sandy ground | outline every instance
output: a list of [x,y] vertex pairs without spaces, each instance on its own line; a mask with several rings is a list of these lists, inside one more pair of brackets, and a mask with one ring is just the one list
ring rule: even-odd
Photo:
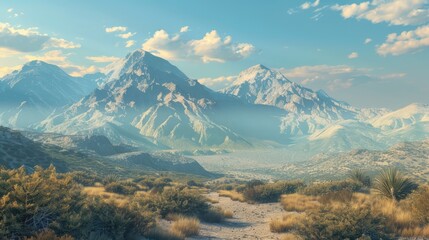
[[234,215],[233,219],[229,219],[225,222],[221,224],[212,224],[202,223],[200,234],[198,237],[189,238],[194,240],[211,239],[280,239],[281,235],[269,232],[269,223],[272,218],[280,217],[284,212],[279,203],[265,204],[254,204],[242,203],[237,201],[233,201],[229,198],[225,197],[221,197],[216,193],[211,193],[207,195],[210,199],[215,199],[219,201],[215,206],[219,206],[224,209],[232,211]]

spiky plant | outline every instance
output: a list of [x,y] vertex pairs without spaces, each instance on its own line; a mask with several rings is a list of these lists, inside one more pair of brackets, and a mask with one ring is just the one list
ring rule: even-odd
[[355,169],[357,170],[353,170],[350,174],[350,178],[354,181],[362,184],[367,187],[370,187],[371,185],[371,178],[367,175],[361,170],[359,169]]
[[411,192],[417,188],[417,184],[410,179],[404,176],[395,168],[390,168],[383,170],[377,178],[375,178],[374,185],[373,187],[375,192],[380,195],[391,199],[395,201],[399,201],[407,197]]

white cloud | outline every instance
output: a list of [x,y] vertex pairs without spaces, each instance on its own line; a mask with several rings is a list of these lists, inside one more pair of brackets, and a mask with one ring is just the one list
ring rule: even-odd
[[353,52],[349,54],[348,57],[350,59],[354,59],[359,57],[359,54],[357,52]]
[[335,10],[341,11],[342,16],[347,19],[353,17],[359,19],[365,19],[375,23],[386,22],[393,25],[414,25],[423,24],[429,21],[429,17],[428,0],[372,0],[359,3],[355,3],[346,5],[336,5],[332,7]]
[[124,39],[127,39],[134,36],[136,33],[128,32],[129,33],[118,34],[117,36]]
[[34,52],[50,48],[79,48],[81,45],[59,38],[54,38],[49,36],[45,34],[40,33],[37,28],[17,28],[12,26],[8,23],[0,23],[0,47],[6,48],[17,51],[22,52]]
[[14,56],[20,53],[20,52],[6,48],[4,48],[0,47],[0,58],[6,58]]
[[183,26],[182,28],[181,26],[180,33],[184,33],[189,31],[189,26]]
[[220,37],[216,30],[212,30],[211,32],[205,34],[202,39],[186,40],[182,39],[180,34],[178,34],[171,36],[164,30],[159,30],[154,33],[154,35],[141,45],[144,49],[166,59],[197,59],[206,63],[211,62],[217,62],[236,61],[248,57],[253,53],[255,49],[253,45],[248,43],[232,43],[232,36]]
[[45,47],[59,48],[66,49],[70,49],[79,48],[82,46],[79,44],[77,44],[70,41],[64,40],[66,39],[56,38],[51,38],[45,45]]
[[372,39],[370,38],[366,38],[364,42],[364,44],[368,44],[372,42]]
[[123,32],[127,31],[127,27],[121,26],[115,26],[111,27],[105,28],[105,32],[109,33],[118,32]]
[[107,56],[90,56],[85,58],[87,59],[97,63],[110,63],[116,61],[120,59],[119,57]]
[[320,4],[320,0],[314,0],[316,1],[312,3],[310,2],[306,2],[301,5],[301,9],[305,9],[304,10],[308,9],[312,7],[316,7]]
[[12,8],[11,8],[7,9],[8,14],[9,13],[12,13],[14,9]]
[[404,31],[398,35],[399,34],[393,33],[388,35],[386,41],[382,45],[377,48],[377,53],[384,56],[389,55],[399,55],[420,49],[421,48],[429,46],[429,25],[425,25],[417,28],[417,29],[409,31]]
[[220,90],[225,88],[229,86],[236,80],[237,76],[220,76],[222,77],[210,78],[204,78],[198,79],[198,82],[214,90]]
[[126,44],[125,47],[128,48],[133,46],[136,42],[137,41],[132,40],[128,40],[127,42],[126,40]]

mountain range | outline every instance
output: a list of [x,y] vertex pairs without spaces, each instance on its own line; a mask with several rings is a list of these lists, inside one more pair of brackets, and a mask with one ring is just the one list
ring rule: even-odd
[[314,91],[289,80],[279,71],[260,65],[253,66],[241,72],[231,86],[218,92],[211,90],[197,81],[188,77],[176,67],[167,61],[142,50],[137,50],[107,67],[104,73],[97,73],[78,78],[71,77],[56,66],[39,61],[35,61],[25,64],[22,68],[0,79],[0,124],[19,129],[29,129],[33,131],[85,136],[102,135],[114,144],[126,144],[140,149],[153,150],[179,149],[183,150],[204,149],[231,149],[269,147],[290,147],[316,154],[320,152],[340,152],[358,148],[383,149],[402,141],[417,141],[429,138],[429,106],[422,104],[412,104],[396,111],[377,109],[358,108],[332,98],[322,90]]

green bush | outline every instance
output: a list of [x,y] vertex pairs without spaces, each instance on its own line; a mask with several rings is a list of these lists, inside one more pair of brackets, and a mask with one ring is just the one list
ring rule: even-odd
[[169,188],[158,194],[154,194],[151,196],[143,199],[143,204],[147,206],[150,210],[157,211],[162,217],[166,217],[169,214],[180,214],[190,216],[194,216],[203,214],[208,211],[209,207],[208,203],[206,203],[205,198],[196,191],[188,190],[182,190]]
[[81,187],[73,182],[70,176],[62,178],[58,178],[54,167],[52,166],[45,170],[39,167],[35,167],[33,174],[27,174],[24,168],[20,168],[16,170],[11,170],[7,175],[3,169],[2,174],[1,185],[6,186],[10,185],[6,189],[7,193],[1,195],[0,204],[0,239],[8,239],[12,236],[18,237],[29,236],[44,229],[51,229],[60,235],[71,234],[83,226],[81,219],[82,215],[81,211],[85,197],[82,193]]
[[105,236],[102,239],[110,238],[116,240],[125,240],[137,234],[143,235],[149,232],[155,223],[153,214],[145,208],[135,202],[130,203],[126,206],[118,206],[113,203],[107,203],[98,198],[88,199],[87,206],[87,210],[88,214],[87,218],[87,222],[82,230],[89,236]]
[[351,192],[358,192],[363,190],[363,186],[361,183],[354,181],[349,180],[346,180],[342,181],[335,181],[319,183],[315,183],[308,186],[302,189],[301,192],[302,194],[312,196],[321,196],[327,194],[331,192],[337,192],[343,190],[347,190]]
[[296,192],[305,186],[304,182],[298,181],[277,181],[279,182],[265,184],[255,183],[249,184],[243,191],[244,196],[247,201],[258,202],[264,202],[262,203],[271,202],[278,202],[282,194],[291,194]]
[[384,220],[381,216],[372,215],[369,208],[354,208],[349,205],[343,205],[339,207],[332,207],[326,206],[319,209],[307,212],[307,217],[303,222],[303,223],[298,230],[301,236],[305,236],[306,239],[330,239],[334,240],[351,239],[358,239],[365,236],[371,239],[390,239],[390,234],[387,227],[385,225]]
[[132,195],[136,192],[140,190],[140,188],[136,183],[129,181],[120,181],[118,182],[112,182],[106,185],[105,188],[106,191],[109,192],[125,195]]

